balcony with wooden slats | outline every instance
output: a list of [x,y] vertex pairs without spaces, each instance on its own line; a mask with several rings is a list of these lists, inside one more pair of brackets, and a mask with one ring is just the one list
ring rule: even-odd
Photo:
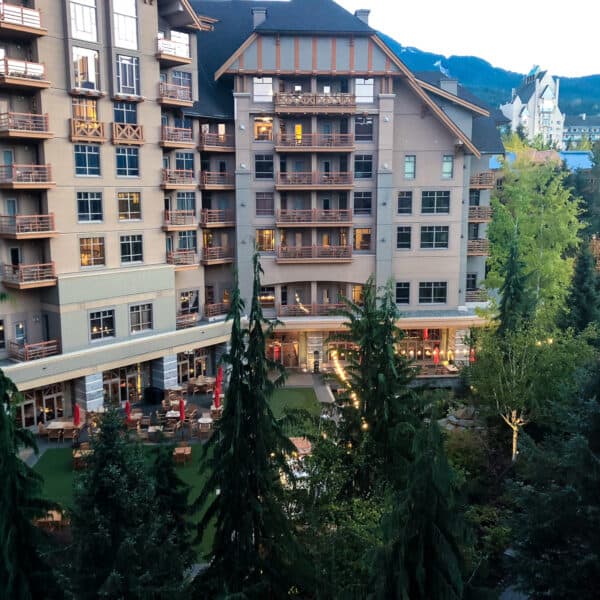
[[156,59],[165,67],[170,67],[191,64],[192,59],[189,45],[184,44],[170,39],[158,38],[157,41],[157,46]]
[[235,214],[233,209],[203,209],[201,212],[201,227],[204,228],[235,227]]
[[488,299],[488,294],[486,289],[476,289],[472,290],[465,290],[465,302],[486,302]]
[[277,190],[314,190],[327,189],[352,190],[353,186],[353,172],[278,172],[275,185]]
[[47,114],[38,114],[11,112],[0,113],[0,138],[39,139],[47,139],[53,137],[53,133],[49,129],[49,120]]
[[235,174],[226,172],[218,172],[202,171],[200,175],[200,179],[199,188],[205,190],[235,190]]
[[112,143],[116,145],[143,145],[145,141],[143,133],[143,126],[139,124],[120,123],[112,122]]
[[276,263],[345,263],[352,262],[352,246],[348,245],[338,246],[314,246],[278,246],[277,250],[276,259]]
[[468,219],[469,222],[482,222],[480,223],[490,222],[492,219],[492,206],[469,206]]
[[73,142],[91,142],[102,143],[107,140],[105,133],[105,124],[96,120],[80,119],[72,118],[70,121],[70,140]]
[[175,266],[175,270],[187,270],[197,268],[199,264],[199,258],[197,252],[193,250],[183,249],[177,249],[179,250],[174,250],[167,253],[167,263]]
[[194,190],[197,186],[193,170],[169,169],[162,169],[162,181],[161,185],[163,189],[179,190]]
[[189,313],[180,313],[182,312],[176,314],[176,328],[177,330],[189,328],[197,326],[199,323],[200,317],[199,313],[195,312]]
[[42,239],[55,237],[59,234],[55,229],[55,225],[54,214],[45,214],[43,215],[0,215],[0,237],[7,239],[13,239],[17,240],[28,239]]
[[232,247],[222,246],[212,246],[202,248],[202,264],[207,265],[211,265],[232,263],[234,260],[234,250]]
[[353,213],[351,209],[308,209],[304,210],[284,209],[278,209],[276,215],[276,223],[278,227],[301,227],[338,226],[352,226],[353,222]]
[[278,308],[278,316],[283,317],[295,317],[318,316],[327,316],[332,315],[337,311],[343,308],[346,305],[340,304],[308,304],[299,303],[295,304],[281,305]]
[[319,93],[307,93],[286,92],[274,94],[275,112],[283,114],[319,114],[323,113],[332,114],[353,114],[356,110],[356,98],[354,94],[342,93],[333,93],[329,94]]
[[469,187],[472,189],[492,189],[495,187],[496,179],[495,173],[492,171],[483,171],[483,172],[473,175],[470,178]]
[[0,189],[49,189],[56,185],[52,178],[52,171],[50,165],[36,165],[14,164],[12,165],[0,165]]
[[21,89],[25,90],[29,88],[33,89],[48,88],[51,84],[46,78],[46,69],[44,64],[5,57],[6,58],[0,59],[0,87],[9,88]]
[[349,152],[355,151],[354,134],[330,133],[304,133],[299,135],[293,134],[278,134],[275,141],[275,149],[279,152]]
[[231,153],[235,152],[235,140],[233,135],[213,133],[204,133],[200,135],[200,142],[198,148],[200,151],[215,152],[226,152]]
[[193,99],[191,87],[164,82],[160,82],[158,92],[158,102],[163,105],[172,106],[176,106],[193,107]]
[[4,37],[15,39],[24,39],[46,35],[48,31],[46,28],[42,27],[40,11],[35,9],[13,4],[3,2],[0,6],[0,33]]
[[22,343],[18,341],[9,340],[7,349],[9,358],[22,362],[40,359],[60,354],[60,345],[58,340],[50,340],[33,343]]
[[5,264],[2,265],[2,283],[7,287],[23,290],[27,289],[54,286],[56,285],[57,281],[54,262],[49,263],[35,264],[17,264],[19,265]]
[[220,316],[226,316],[229,311],[230,306],[230,302],[222,302],[218,303],[204,304],[204,316],[207,318],[214,318]]
[[195,143],[193,139],[193,130],[190,128],[184,128],[168,126],[162,126],[161,131],[160,146],[168,148],[174,148],[195,149]]
[[199,226],[196,218],[196,214],[194,210],[164,210],[163,230],[168,231],[175,231],[194,230]]
[[488,256],[490,251],[490,243],[488,239],[477,239],[473,240],[467,240],[467,256]]

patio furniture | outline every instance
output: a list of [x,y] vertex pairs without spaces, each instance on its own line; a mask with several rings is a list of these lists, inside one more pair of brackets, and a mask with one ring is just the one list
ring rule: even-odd
[[50,429],[48,429],[48,442],[55,441],[58,443],[61,441],[62,437],[62,429],[54,428]]
[[65,441],[67,440],[71,440],[72,442],[76,440],[78,436],[78,429],[73,426],[74,427],[66,427],[62,430],[63,432],[62,436]]

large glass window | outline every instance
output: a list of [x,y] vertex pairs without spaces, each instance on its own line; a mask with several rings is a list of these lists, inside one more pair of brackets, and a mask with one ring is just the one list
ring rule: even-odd
[[178,249],[183,250],[190,250],[195,252],[197,249],[197,238],[196,231],[182,231],[178,233]]
[[179,308],[180,312],[187,314],[193,313],[197,313],[199,310],[199,291],[196,289],[190,290],[180,291],[179,296]]
[[139,148],[126,146],[116,147],[116,170],[118,176],[130,176],[139,177]]
[[271,77],[255,77],[253,80],[253,102],[272,102],[273,98],[273,85]]
[[90,338],[93,340],[115,337],[115,325],[114,310],[106,310],[102,311],[90,312]]
[[105,244],[104,237],[84,237],[79,239],[80,247],[80,263],[82,267],[101,266],[105,266]]
[[97,222],[102,221],[103,216],[102,205],[102,192],[77,192],[77,199],[78,221],[81,222]]
[[397,240],[396,245],[397,249],[411,249],[411,226],[398,226],[397,229]]
[[447,226],[421,226],[421,236],[420,245],[422,249],[448,249],[449,227]]
[[412,191],[398,191],[397,206],[397,214],[412,214],[412,201],[413,197],[412,195]]
[[372,232],[371,228],[355,228],[354,231],[354,242],[353,246],[355,251],[371,251],[371,244]]
[[153,329],[153,307],[151,303],[147,303],[143,304],[135,305],[130,306],[129,314],[130,320],[130,332],[134,333]]
[[355,141],[373,141],[373,117],[369,116],[357,116],[355,119]]
[[273,229],[256,229],[256,242],[257,250],[263,252],[270,252],[274,251],[274,240],[275,234]]
[[97,42],[96,6],[96,0],[70,0],[70,12],[71,34],[73,38],[86,41],[93,42]]
[[99,146],[87,144],[74,144],[75,164],[75,171],[76,175],[93,176],[98,176],[101,174],[100,169],[100,151]]
[[372,192],[354,192],[354,215],[370,215],[372,210]]
[[172,71],[172,82],[177,85],[189,88],[190,90],[192,87],[192,75],[190,72],[182,71]]
[[118,192],[117,195],[119,220],[141,220],[141,194],[138,192]]
[[404,162],[404,179],[415,179],[416,175],[416,155],[405,155]]
[[443,155],[442,162],[442,178],[447,179],[452,179],[453,175],[454,158],[453,155]]
[[133,95],[140,95],[139,62],[139,58],[125,55],[117,55],[116,59],[117,91],[118,94]]
[[425,304],[438,303],[446,303],[447,299],[447,282],[419,282],[419,303]]
[[421,212],[424,214],[449,214],[450,191],[422,191],[422,203]]
[[184,170],[191,171],[193,174],[194,168],[194,152],[176,152],[175,157],[175,168],[178,170]]
[[355,80],[355,94],[357,103],[372,103],[374,100],[374,79],[359,79],[361,78]]
[[256,154],[255,157],[255,179],[273,179],[274,175],[273,166],[273,155],[271,154],[261,155],[263,154]]
[[137,234],[135,235],[124,235],[120,236],[121,262],[124,263],[143,262],[143,238],[141,234]]
[[410,304],[410,282],[396,282],[395,298],[396,304]]
[[124,124],[137,124],[137,104],[132,102],[115,102],[113,107],[114,115],[114,122]]
[[372,155],[362,154],[355,155],[354,168],[354,175],[356,179],[368,179],[372,178],[373,170],[373,159]]
[[114,41],[116,47],[124,48],[134,50],[138,50],[137,35],[137,23],[136,0],[118,0],[113,3],[114,11],[113,15],[114,31]]
[[74,87],[79,88],[95,90],[100,90],[99,69],[99,55],[98,51],[74,46],[72,49],[72,55],[74,82]]
[[272,139],[273,123],[272,117],[254,117],[254,141],[268,141]]
[[274,216],[274,194],[271,192],[257,192],[255,197],[256,215],[257,217]]
[[469,192],[469,206],[479,206],[480,204],[480,190],[476,189],[470,189]]
[[196,196],[195,192],[177,192],[176,201],[176,209],[178,210],[193,211],[195,215],[196,205]]
[[97,100],[83,97],[74,97],[72,100],[72,110],[74,119],[97,122],[98,121],[97,110]]

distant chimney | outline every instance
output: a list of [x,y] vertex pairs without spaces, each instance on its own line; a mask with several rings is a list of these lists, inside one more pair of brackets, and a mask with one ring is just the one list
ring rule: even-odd
[[255,28],[262,24],[266,19],[267,13],[267,9],[262,7],[256,7],[251,9],[253,17],[253,28]]
[[454,95],[458,94],[458,79],[450,79],[440,78],[440,85],[441,89],[450,93]]
[[368,23],[370,11],[369,9],[359,9],[355,11],[354,15],[363,22],[368,25]]

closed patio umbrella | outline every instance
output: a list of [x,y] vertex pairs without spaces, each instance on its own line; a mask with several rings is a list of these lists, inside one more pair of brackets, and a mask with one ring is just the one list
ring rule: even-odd
[[438,347],[435,347],[433,351],[433,361],[434,365],[438,365],[440,361],[440,351]]
[[184,422],[185,418],[185,404],[183,398],[180,398],[179,403],[180,422]]
[[80,424],[81,418],[81,414],[79,405],[76,403],[74,403],[73,408],[73,421],[75,426],[78,427]]
[[127,400],[125,404],[125,410],[127,422],[130,422],[131,420],[131,405],[129,400]]
[[222,367],[219,367],[217,373],[215,384],[214,395],[214,407],[219,409],[220,405],[220,394],[221,394],[223,374]]

